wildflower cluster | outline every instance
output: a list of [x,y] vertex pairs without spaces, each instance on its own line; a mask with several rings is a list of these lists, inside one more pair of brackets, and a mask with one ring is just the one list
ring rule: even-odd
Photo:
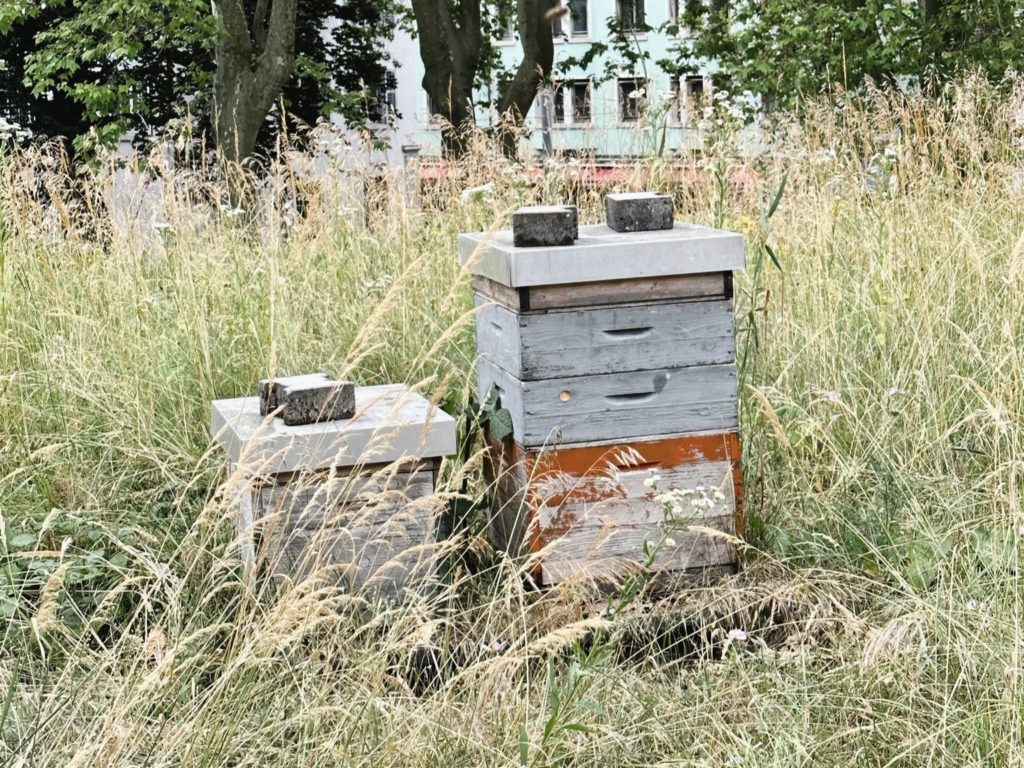
[[724,501],[726,497],[719,488],[699,485],[693,488],[681,489],[669,489],[664,491],[660,490],[661,476],[655,469],[644,482],[645,486],[655,492],[655,500],[664,507],[666,515],[666,521],[677,521],[685,516],[692,517],[698,517],[705,516]]

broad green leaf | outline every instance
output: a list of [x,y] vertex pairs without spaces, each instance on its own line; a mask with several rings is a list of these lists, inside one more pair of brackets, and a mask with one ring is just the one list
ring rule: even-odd
[[12,548],[16,550],[24,550],[34,547],[37,540],[35,535],[30,533],[20,533],[13,536],[9,541]]
[[492,413],[488,423],[489,428],[492,435],[496,440],[500,441],[513,434],[513,427],[512,416],[508,409],[502,408],[498,408]]

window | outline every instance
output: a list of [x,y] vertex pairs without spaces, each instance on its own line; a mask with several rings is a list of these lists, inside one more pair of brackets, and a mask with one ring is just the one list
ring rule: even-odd
[[434,104],[428,92],[424,92],[427,115],[427,123],[436,126],[442,122],[442,115]]
[[701,74],[692,74],[681,77],[681,90],[680,97],[682,118],[688,121],[697,116],[708,102],[711,91],[711,77]]
[[619,118],[621,122],[635,122],[639,120],[646,97],[646,82],[641,78],[619,78],[618,83],[618,103]]
[[504,43],[513,42],[515,38],[516,28],[516,15],[515,11],[503,10],[493,8],[495,36],[498,41]]
[[576,80],[565,82],[556,89],[554,101],[555,124],[585,124],[590,122],[592,113],[591,100],[591,85],[589,80]]
[[682,121],[682,101],[680,85],[680,78],[674,76],[670,76],[669,81],[669,88],[670,100],[668,112],[668,122],[673,125],[679,125]]
[[691,32],[689,28],[685,26],[684,20],[685,10],[685,0],[668,0],[668,13],[669,17],[668,22],[670,27],[669,32],[677,36],[683,37],[690,36]]
[[644,0],[617,0],[617,17],[621,30],[626,31],[642,32],[645,31],[645,11]]
[[703,100],[704,94],[704,75],[685,75],[686,94],[686,98],[688,102],[698,107]]
[[366,94],[366,114],[368,122],[383,124],[389,123],[397,114],[397,79],[395,73],[390,71],[385,73],[382,83],[375,87],[368,88]]
[[588,0],[568,0],[567,6],[561,6],[565,11],[552,19],[552,29],[553,37],[560,38],[567,35],[576,38],[586,38],[589,34]]
[[571,33],[573,37],[586,37],[589,33],[588,4],[588,0],[570,0],[569,5],[571,20]]

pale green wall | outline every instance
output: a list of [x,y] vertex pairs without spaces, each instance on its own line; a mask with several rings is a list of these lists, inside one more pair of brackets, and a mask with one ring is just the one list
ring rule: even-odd
[[[566,149],[590,150],[601,156],[626,156],[653,153],[660,139],[658,135],[667,118],[658,119],[658,130],[619,121],[616,79],[598,84],[593,81],[605,72],[605,61],[597,58],[588,71],[573,68],[564,77],[592,80],[592,121],[586,125],[557,125],[551,129],[551,143],[555,151]],[[636,41],[636,46],[650,54],[646,62],[647,72],[639,64],[636,71],[619,68],[618,76],[648,76],[654,99],[665,98],[670,86],[670,77],[654,63],[670,56],[669,49],[676,39],[656,29],[669,20],[669,0],[646,0],[646,21],[654,30]],[[555,39],[556,62],[569,57],[580,57],[593,42],[610,40],[606,19],[616,11],[616,0],[589,0],[589,34],[586,38]],[[416,112],[416,121],[424,154],[439,152],[439,131],[429,124],[426,93],[419,88]],[[667,122],[665,149],[669,153],[681,147],[693,146],[697,140],[696,131],[674,119]],[[534,128],[530,143],[537,152],[544,148],[538,99],[527,122]],[[513,71],[522,55],[518,40],[499,44],[505,66]],[[413,70],[416,83],[422,80],[422,63],[417,56],[415,62],[404,71]],[[489,116],[481,111],[477,113],[479,125],[490,125]],[[692,75],[706,74],[706,70]]]

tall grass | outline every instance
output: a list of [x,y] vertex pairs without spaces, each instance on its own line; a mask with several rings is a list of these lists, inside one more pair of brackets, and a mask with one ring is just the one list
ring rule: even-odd
[[[146,235],[109,206],[112,168],[74,177],[44,150],[9,155],[0,164],[0,609],[7,621],[0,645],[0,760],[22,766],[423,765],[1019,765],[1022,753],[1021,447],[1024,442],[1024,91],[1019,83],[997,89],[969,80],[940,103],[877,94],[866,101],[811,102],[799,116],[774,122],[768,154],[742,159],[722,139],[705,154],[636,162],[622,186],[672,189],[680,218],[737,229],[748,235],[748,273],[737,282],[740,343],[747,353],[741,408],[750,537],[744,572],[720,582],[641,596],[630,611],[602,617],[585,582],[538,593],[524,587],[521,566],[490,553],[478,509],[447,547],[452,568],[444,587],[393,606],[338,591],[320,574],[273,593],[237,560],[224,467],[207,434],[209,400],[249,393],[266,374],[322,369],[368,383],[407,381],[459,412],[473,392],[472,295],[454,250],[457,232],[500,227],[523,202],[577,202],[584,220],[599,220],[602,191],[581,186],[575,166],[519,167],[495,159],[484,144],[432,191],[412,190],[398,173],[383,183],[348,172],[316,181],[285,171],[240,215],[202,175],[161,167],[157,234]],[[443,468],[440,498],[484,498],[479,451],[472,450]],[[781,205],[769,220],[759,215],[785,177]],[[467,197],[461,191],[486,182],[493,188]]]

